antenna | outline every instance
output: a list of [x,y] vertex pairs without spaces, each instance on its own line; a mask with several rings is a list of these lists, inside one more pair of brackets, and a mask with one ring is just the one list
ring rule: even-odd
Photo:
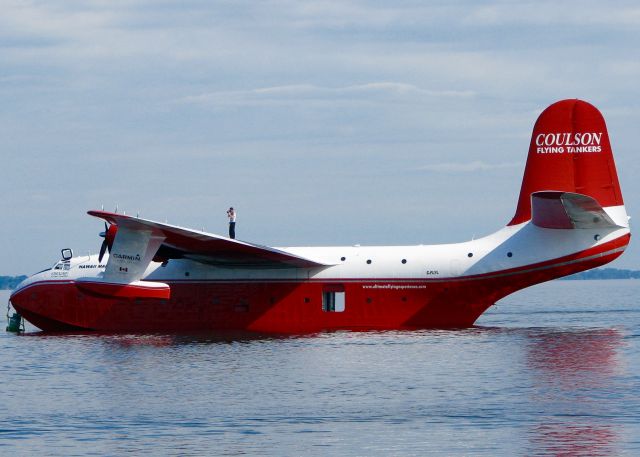
[[115,211],[113,212],[118,213],[118,206],[116,203]]

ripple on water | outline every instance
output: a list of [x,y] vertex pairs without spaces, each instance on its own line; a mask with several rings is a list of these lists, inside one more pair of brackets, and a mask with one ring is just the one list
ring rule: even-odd
[[20,336],[0,334],[2,384],[0,388],[0,454],[115,455],[125,454],[312,455],[615,455],[640,453],[638,437],[640,412],[639,388],[640,318],[636,303],[640,290],[636,281],[559,281],[527,289],[500,302],[479,320],[477,327],[457,331],[431,330],[408,332],[335,332],[291,337],[256,335],[45,335],[38,333]]

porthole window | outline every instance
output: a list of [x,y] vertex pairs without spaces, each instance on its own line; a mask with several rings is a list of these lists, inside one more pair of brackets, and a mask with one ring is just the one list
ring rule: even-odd
[[467,254],[469,258],[473,257],[473,252],[472,254],[471,252]]
[[406,259],[402,259],[401,263],[402,261],[402,264],[406,264],[407,262],[407,260]]
[[365,262],[368,264],[371,264],[372,263],[371,259],[369,259]]
[[185,274],[186,277],[190,276],[190,272],[186,271]]
[[513,255],[513,253],[512,252],[508,252],[507,255],[507,257],[512,257]]
[[346,259],[347,258],[343,256],[342,258],[341,256],[341,261],[345,261]]
[[248,300],[244,299],[241,299],[240,302],[234,305],[234,311],[238,313],[242,313],[249,312],[250,305],[249,304]]
[[596,241],[599,241],[601,238],[599,234],[597,234],[594,236],[594,240]]

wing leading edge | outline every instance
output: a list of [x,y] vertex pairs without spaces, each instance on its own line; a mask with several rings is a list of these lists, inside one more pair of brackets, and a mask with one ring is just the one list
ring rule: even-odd
[[323,268],[331,265],[302,257],[277,249],[228,238],[221,236],[158,222],[120,214],[102,211],[92,210],[88,214],[102,219],[117,226],[116,243],[122,229],[122,234],[126,236],[127,232],[149,233],[149,236],[155,239],[163,239],[157,250],[154,258],[166,260],[184,258],[207,264],[224,267],[249,268]]

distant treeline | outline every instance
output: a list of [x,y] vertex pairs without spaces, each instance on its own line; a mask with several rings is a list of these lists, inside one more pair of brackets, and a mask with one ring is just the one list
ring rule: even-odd
[[569,280],[606,279],[640,279],[640,271],[636,270],[632,270],[611,268],[606,268],[602,269],[595,269],[582,272],[562,278],[562,279]]
[[21,276],[0,276],[0,289],[13,289],[22,281],[28,277],[23,275]]

